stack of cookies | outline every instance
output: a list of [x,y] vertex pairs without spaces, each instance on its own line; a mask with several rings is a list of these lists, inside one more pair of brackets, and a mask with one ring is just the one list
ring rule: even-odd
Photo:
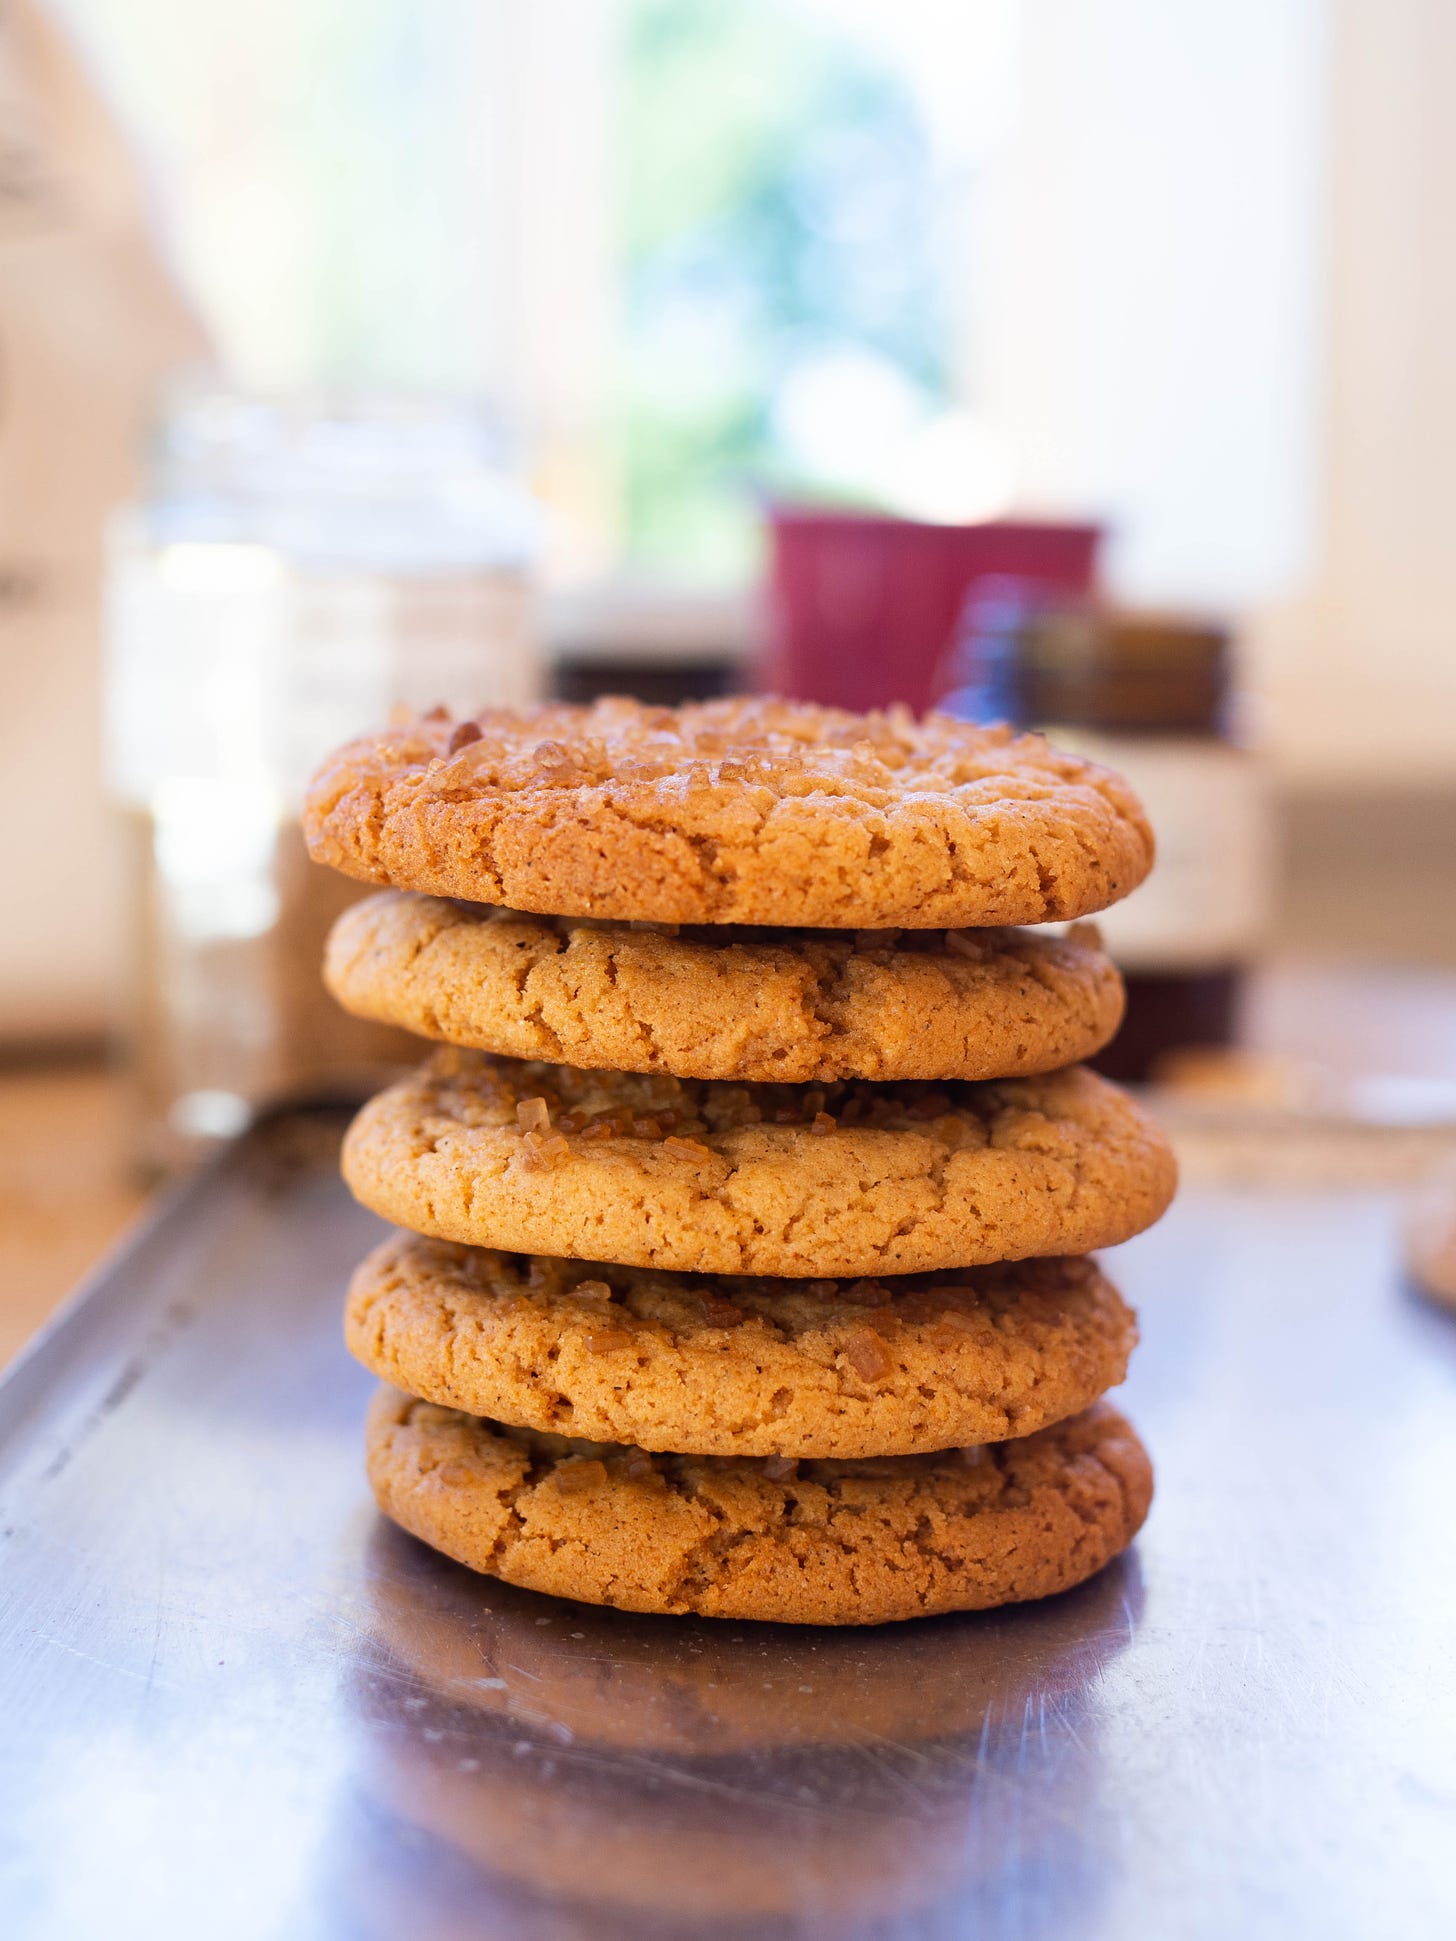
[[1117,1029],[1122,988],[1089,925],[1058,933],[1004,927],[1082,919],[1133,889],[1152,864],[1152,836],[1120,779],[1031,737],[905,714],[858,716],[777,701],[735,700],[669,710],[610,700],[453,721],[440,711],[342,749],[314,781],[305,818],[314,857],[387,890],[347,911],[330,938],[325,978],[344,1007],[447,1046],[363,1109],[345,1141],[344,1176],[360,1201],[402,1228],[358,1269],[347,1300],[348,1346],[386,1382],[367,1425],[369,1476],[382,1509],[406,1529],[465,1564],[530,1588],[627,1609],[820,1623],[868,1623],[1040,1597],[1084,1580],[1132,1540],[1152,1495],[1149,1462],[1129,1425],[1099,1397],[1124,1378],[1134,1316],[1088,1255],[1150,1225],[1173,1196],[1170,1149],[1134,1101],[1078,1064]]

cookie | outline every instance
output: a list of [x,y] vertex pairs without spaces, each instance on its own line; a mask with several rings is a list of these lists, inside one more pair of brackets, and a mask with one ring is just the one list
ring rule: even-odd
[[1087,926],[1064,937],[1009,930],[862,932],[853,937],[813,931],[665,931],[533,915],[387,891],[353,905],[335,925],[326,951],[325,982],[346,1010],[429,1037],[512,1057],[704,1079],[798,1082],[1008,1077],[1050,1071],[1096,1053],[1115,1033],[1123,1012],[1122,980]]
[[1172,1197],[1177,1169],[1163,1135],[1125,1093],[1079,1066],[1046,1076],[976,1084],[872,1086],[850,1081],[821,1088],[746,1086],[560,1067],[445,1050],[362,1108],[345,1139],[342,1170],[353,1192],[370,1210],[417,1232],[469,1244],[688,1272],[834,1278],[933,1271],[1038,1255],[1083,1253],[1124,1240],[1155,1221]]
[[555,704],[452,722],[442,711],[345,745],[318,773],[307,794],[303,823],[313,857],[361,880],[529,911],[680,923],[935,928],[1032,923],[1090,915],[1131,892],[1152,867],[1153,839],[1139,802],[1120,777],[1031,736],[898,710],[868,716],[771,699],[736,698],[665,709],[611,697],[584,708]]
[[506,1427],[384,1389],[371,1408],[366,1434],[368,1472],[380,1509],[408,1531],[470,1567],[531,1589],[625,1609],[815,1624],[875,1623],[1023,1601],[1064,1590],[1094,1574],[1130,1542],[1145,1517],[1153,1489],[1149,1460],[1127,1422],[1105,1403],[1028,1438],[934,1455],[799,1464],[786,1475],[777,1461],[662,1455]]
[[697,1759],[788,1749],[942,1742],[960,1733],[976,1734],[985,1761],[987,1720],[1001,1721],[1008,1760],[1021,1755],[1020,1722],[1028,1696],[1073,1720],[1134,1633],[1141,1593],[1136,1574],[1112,1570],[1081,1591],[1003,1616],[948,1616],[906,1629],[794,1630],[722,1623],[685,1615],[657,1618],[557,1600],[477,1575],[435,1552],[423,1552],[392,1524],[381,1522],[370,1540],[358,1623],[367,1636],[374,1687],[408,1695],[408,1717],[417,1723],[417,1694],[427,1692],[456,1718],[483,1715],[498,1721],[510,1736]]
[[344,1334],[351,1353],[382,1379],[430,1402],[522,1427],[681,1453],[826,1459],[911,1454],[1023,1436],[1080,1411],[1123,1378],[1136,1335],[1135,1317],[1090,1260],[1054,1259],[883,1282],[721,1280],[478,1250],[400,1234],[376,1249],[352,1278]]

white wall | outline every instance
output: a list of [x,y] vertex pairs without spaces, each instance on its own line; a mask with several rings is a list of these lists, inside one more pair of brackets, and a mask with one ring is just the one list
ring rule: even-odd
[[984,186],[986,256],[978,354],[983,409],[1011,448],[1021,496],[1035,507],[1100,511],[1113,523],[1115,583],[1130,597],[1244,603],[1287,588],[1307,567],[1314,488],[1313,411],[1316,388],[1324,26],[1319,0],[1022,0],[1017,110]]
[[101,780],[99,602],[101,523],[115,500],[132,490],[153,388],[172,369],[207,358],[207,336],[169,276],[149,231],[124,144],[65,41],[36,7],[14,0],[0,9],[0,111],[11,186],[0,207],[0,863],[9,903],[0,931],[0,1040],[99,1029],[118,982],[123,901],[117,881],[114,831]]
[[1448,0],[1338,0],[1336,22],[1328,214],[1329,264],[1319,428],[1323,459],[1314,569],[1298,596],[1263,617],[1258,640],[1286,766],[1297,776],[1321,783],[1456,784],[1456,111],[1456,7]]
[[[229,0],[60,0],[48,11],[14,0],[0,7],[0,125],[17,156],[33,135],[46,196],[35,220],[9,199],[0,228],[0,812],[6,880],[21,916],[0,934],[0,1039],[100,1031],[112,1014],[123,965],[123,906],[101,773],[99,572],[102,520],[138,487],[139,458],[157,387],[177,368],[208,356],[209,342],[166,274],[164,235],[226,367],[246,384],[448,388],[500,399],[563,517],[562,565],[579,573],[599,565],[610,501],[611,201],[606,120],[614,9],[602,0],[439,0]],[[78,62],[46,24],[63,15],[81,51]],[[101,98],[114,102],[128,139],[113,130]]]
[[1100,509],[1114,524],[1113,583],[1129,598],[1210,603],[1242,614],[1264,730],[1287,777],[1324,786],[1413,785],[1456,780],[1456,545],[1451,536],[1456,409],[1456,4],[1436,0],[1022,0],[1018,110],[983,187],[986,246],[971,368],[975,399],[1011,451],[1024,501],[1053,509]]

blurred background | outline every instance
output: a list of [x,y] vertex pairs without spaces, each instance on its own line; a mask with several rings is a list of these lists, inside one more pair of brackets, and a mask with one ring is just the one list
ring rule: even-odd
[[340,896],[309,872],[293,823],[300,783],[322,752],[390,707],[625,691],[667,699],[765,684],[854,706],[904,700],[1045,727],[1126,767],[1154,810],[1163,868],[1106,928],[1135,996],[1119,1070],[1162,1083],[1219,1165],[1307,1164],[1423,1174],[1447,1157],[1456,1124],[1456,557],[1446,529],[1456,406],[1456,136],[1447,105],[1456,11],[1437,0],[533,0],[9,0],[0,10],[0,793],[10,904],[0,935],[2,1354],[164,1173],[280,1095],[348,1081],[392,1050],[328,1014],[315,987],[319,943]]

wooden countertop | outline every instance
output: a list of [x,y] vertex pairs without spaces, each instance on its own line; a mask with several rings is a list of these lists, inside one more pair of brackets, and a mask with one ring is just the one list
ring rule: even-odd
[[80,1068],[0,1071],[0,1366],[5,1364],[115,1242],[150,1199],[147,1190],[126,1177],[123,1085],[106,1070]]

